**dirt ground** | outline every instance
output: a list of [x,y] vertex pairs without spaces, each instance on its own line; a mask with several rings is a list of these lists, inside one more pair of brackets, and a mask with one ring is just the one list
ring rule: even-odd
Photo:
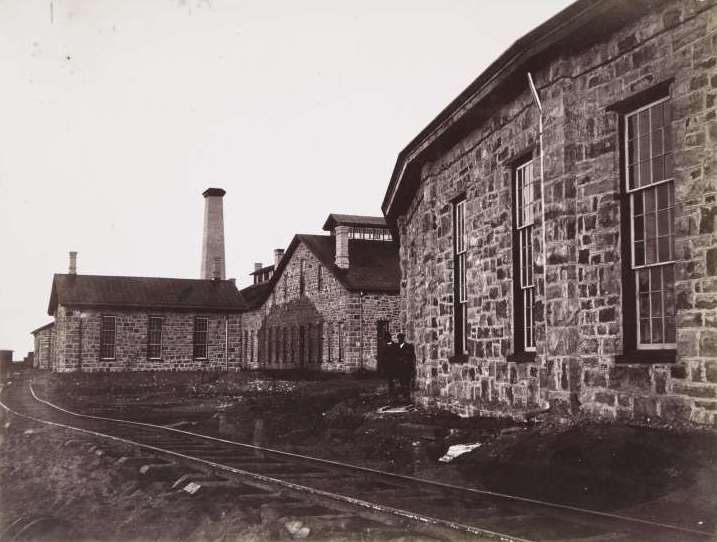
[[[384,382],[369,375],[348,376],[289,372],[267,374],[257,373],[161,373],[82,375],[42,375],[35,389],[71,409],[174,426],[255,444],[538,499],[659,520],[702,530],[714,530],[717,516],[717,438],[714,433],[684,430],[676,431],[546,417],[530,425],[495,419],[461,418],[448,413],[421,409],[399,414],[380,414],[377,409],[388,404]],[[438,460],[452,444],[481,444],[476,449],[447,463]]]
[[26,526],[39,521],[22,534],[33,540],[60,541],[94,540],[103,541],[117,541],[174,540],[178,541],[291,539],[287,532],[282,538],[281,525],[264,521],[258,511],[231,507],[176,491],[168,491],[166,484],[143,481],[136,468],[116,468],[115,463],[119,457],[134,452],[115,444],[101,443],[103,454],[99,456],[92,442],[62,430],[27,424],[13,420],[0,430],[0,498],[2,502],[0,521],[0,538],[17,522]]

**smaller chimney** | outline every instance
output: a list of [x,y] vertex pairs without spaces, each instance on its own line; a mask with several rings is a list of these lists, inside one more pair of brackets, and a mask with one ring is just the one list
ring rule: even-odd
[[349,237],[349,226],[337,225],[334,230],[335,234],[335,262],[336,266],[342,269],[349,269],[349,249],[348,245]]
[[77,271],[77,252],[75,251],[70,251],[69,254],[69,269],[68,273],[72,275],[76,275]]
[[218,281],[222,279],[222,258],[220,257],[216,257],[215,256],[214,261],[213,280]]
[[[259,270],[263,268],[263,264],[261,262],[258,262],[254,263],[254,273],[258,272]],[[257,284],[261,282],[261,276],[255,273],[254,278],[254,284]]]
[[274,264],[275,272],[284,254],[284,249],[278,248],[274,250]]

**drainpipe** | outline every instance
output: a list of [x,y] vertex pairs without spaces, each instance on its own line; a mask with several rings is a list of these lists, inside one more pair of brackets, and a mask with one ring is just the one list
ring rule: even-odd
[[360,291],[360,359],[359,368],[362,370],[364,367],[363,357],[364,351],[364,344],[363,321],[363,300],[365,293],[364,291]]
[[530,89],[535,103],[539,112],[539,134],[540,160],[540,166],[541,206],[543,261],[544,297],[544,313],[543,317],[544,321],[545,341],[545,358],[547,361],[548,334],[547,313],[547,254],[546,235],[545,202],[544,157],[543,134],[543,110],[539,95],[530,72],[527,75]]
[[225,369],[227,373],[229,368],[228,363],[228,315],[225,314],[225,350],[224,354],[225,360]]
[[[79,320],[79,327],[78,331],[79,335],[78,356],[78,372],[82,372],[83,368],[82,364],[83,346],[83,315],[80,311]],[[116,343],[116,338],[115,341]]]

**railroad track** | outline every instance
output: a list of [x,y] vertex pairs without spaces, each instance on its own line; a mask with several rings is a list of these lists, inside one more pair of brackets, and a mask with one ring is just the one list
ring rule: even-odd
[[[249,481],[251,487],[272,487],[322,503],[342,512],[342,525],[347,526],[351,517],[394,527],[386,533],[395,536],[396,527],[402,533],[419,534],[440,540],[468,539],[514,541],[550,541],[561,542],[696,541],[713,540],[715,534],[664,523],[593,511],[492,492],[457,486],[262,447],[152,424],[87,415],[68,411],[39,397],[28,383],[18,382],[3,389],[0,405],[15,415],[108,439],[132,444],[149,453],[177,462],[202,465],[225,478]],[[387,538],[377,529],[373,538]]]

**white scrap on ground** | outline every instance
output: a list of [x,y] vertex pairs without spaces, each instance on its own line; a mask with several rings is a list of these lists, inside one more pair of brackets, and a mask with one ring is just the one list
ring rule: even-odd
[[438,461],[447,463],[459,456],[469,452],[481,446],[481,443],[475,443],[473,444],[461,444],[451,445],[445,455],[439,458]]
[[409,412],[415,410],[415,407],[412,403],[407,405],[395,406],[386,406],[380,407],[377,411],[377,413],[382,414],[396,414]]

